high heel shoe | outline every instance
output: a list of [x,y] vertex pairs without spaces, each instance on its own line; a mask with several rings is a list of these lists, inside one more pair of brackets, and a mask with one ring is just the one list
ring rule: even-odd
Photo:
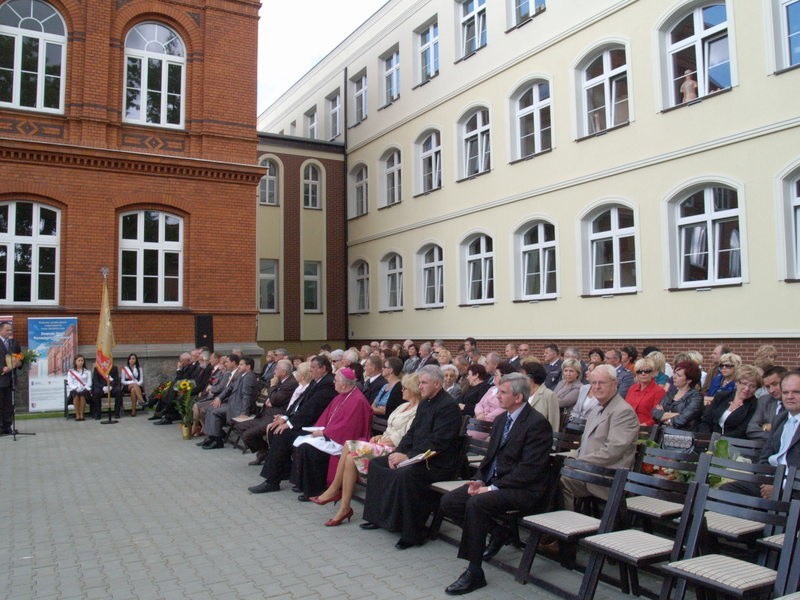
[[309,500],[314,503],[318,505],[325,505],[331,502],[336,503],[341,499],[342,495],[341,492],[335,496],[327,500],[320,500],[319,496],[310,497]]
[[351,507],[348,512],[339,519],[335,519],[333,518],[328,520],[325,524],[326,527],[332,527],[341,525],[346,518],[349,524],[350,520],[354,513]]

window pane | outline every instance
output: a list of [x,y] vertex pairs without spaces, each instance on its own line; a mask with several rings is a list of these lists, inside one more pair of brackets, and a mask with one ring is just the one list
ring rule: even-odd
[[177,302],[179,298],[179,280],[176,278],[165,278],[164,283],[164,302]]
[[122,257],[121,272],[123,276],[131,275],[134,276],[137,274],[137,252],[133,251],[122,251]]
[[180,219],[176,216],[165,214],[165,241],[170,242],[180,242]]
[[592,225],[592,231],[597,232],[610,231],[611,227],[611,211],[605,211],[593,220]]
[[144,277],[143,284],[143,303],[158,303],[158,278],[154,277]]
[[525,252],[524,258],[525,262],[525,278],[524,295],[537,295],[541,293],[541,276],[540,253],[537,251]]
[[729,49],[727,35],[708,43],[708,91],[712,92],[723,89],[728,89],[731,85]]
[[14,271],[14,301],[19,302],[31,302],[31,291],[32,249],[32,245],[28,244],[15,244]]
[[259,287],[260,309],[263,310],[275,310],[275,281],[272,279],[261,279]]
[[143,265],[143,272],[145,276],[157,276],[159,272],[159,252],[156,250],[144,250],[143,253],[144,260]]
[[694,35],[694,14],[690,12],[671,32],[671,43],[674,43],[690,37]]
[[56,248],[39,248],[39,266],[38,289],[38,300],[55,300],[55,278]]
[[129,214],[122,217],[122,238],[125,239],[136,240],[138,236],[138,214]]
[[57,235],[57,212],[41,207],[40,211],[39,234],[45,236],[53,236]]
[[318,285],[316,281],[304,281],[304,310],[318,310],[317,301],[317,293]]
[[0,300],[7,300],[7,280],[8,262],[7,264],[8,256],[8,247],[5,245],[0,245]]
[[620,287],[632,287],[636,285],[635,245],[635,241],[633,236],[626,236],[619,239],[620,265]]
[[265,275],[276,275],[276,271],[277,265],[276,261],[272,260],[264,259],[260,259],[260,274]]
[[546,275],[546,287],[541,291],[544,293],[551,294],[556,292],[556,267],[555,248],[548,248],[544,250],[545,263],[546,267],[545,271]]
[[586,69],[585,73],[586,81],[591,80],[603,74],[604,70],[603,61],[603,56],[601,53],[597,58],[592,61]]
[[18,202],[16,205],[16,220],[15,233],[19,236],[33,236],[33,205],[30,203]]
[[8,233],[8,215],[9,207],[6,203],[6,205],[0,205],[0,233]]
[[127,62],[126,104],[126,117],[133,119],[140,120],[141,98],[141,66],[142,62],[139,58],[128,57]]
[[788,38],[789,62],[790,66],[800,63],[800,2],[794,2],[786,7],[787,32]]
[[703,215],[705,212],[705,204],[704,193],[703,191],[699,191],[682,202],[680,206],[680,217],[683,218]]
[[14,52],[15,46],[13,37],[4,35],[0,35],[0,101],[5,102],[11,102],[13,98],[13,80]]
[[[177,277],[179,274],[180,256],[178,253],[170,252],[164,252],[164,273],[165,277]],[[146,253],[151,251],[145,251]]]
[[718,279],[737,278],[741,276],[740,257],[740,240],[738,219],[731,219],[716,223],[716,232],[718,247],[719,248],[717,258],[718,264],[717,275]]
[[39,40],[35,38],[23,37],[22,44],[20,91],[20,104],[23,106],[35,107],[37,98],[39,46]]
[[725,188],[717,187],[718,188],[713,188],[714,210],[717,211],[729,210],[738,208],[738,196],[736,191],[729,188]]
[[619,224],[619,228],[626,228],[634,226],[634,218],[632,209],[622,208],[618,208],[617,211]]
[[704,281],[708,279],[708,244],[706,228],[704,224],[681,228],[682,237],[681,244],[683,255],[683,264],[682,269],[684,282],[699,281]]
[[144,214],[144,242],[159,242],[159,217],[160,213],[153,211],[146,211]]
[[593,243],[594,251],[595,276],[594,289],[608,289],[614,287],[613,250],[613,243],[611,239],[600,240]]
[[124,301],[136,301],[136,278],[129,276],[123,276],[121,283],[121,299]]
[[705,30],[723,23],[727,21],[726,10],[724,3],[712,6],[702,8],[703,24]]

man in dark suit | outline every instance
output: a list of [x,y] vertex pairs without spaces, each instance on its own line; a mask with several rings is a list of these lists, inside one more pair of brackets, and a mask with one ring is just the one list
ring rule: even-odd
[[[548,421],[528,404],[530,389],[527,377],[517,372],[502,376],[498,389],[499,405],[507,411],[494,421],[487,453],[480,466],[475,480],[446,494],[441,501],[441,511],[462,524],[462,535],[457,556],[470,562],[468,568],[445,592],[451,595],[461,595],[485,586],[486,582],[482,568],[482,561],[492,558],[509,538],[511,532],[495,523],[494,517],[502,515],[509,510],[520,510],[526,515],[538,509],[548,483],[549,454],[552,443],[552,429]],[[486,535],[491,532],[491,541],[486,548]]]
[[[158,417],[160,420],[155,421],[154,425],[165,425],[172,424],[173,420],[178,419],[178,412],[174,405],[177,393],[173,385],[158,403],[154,415],[151,419]],[[194,374],[195,366],[190,353],[184,352],[179,357],[173,384],[184,379],[192,379]]]
[[225,447],[222,435],[222,427],[234,418],[251,414],[259,391],[258,377],[253,371],[255,362],[249,357],[241,357],[238,366],[238,375],[232,384],[226,388],[220,396],[214,400],[212,407],[207,411],[204,426],[208,437],[201,447],[205,449],[217,449]]
[[312,357],[310,367],[313,381],[292,405],[285,415],[278,415],[267,428],[267,434],[270,438],[269,449],[261,474],[265,481],[258,485],[247,488],[252,493],[265,493],[279,491],[281,481],[290,475],[294,440],[305,433],[302,428],[313,426],[319,417],[337,393],[334,386],[331,363],[324,355]]
[[560,355],[560,350],[556,344],[548,344],[543,351],[543,365],[547,372],[547,377],[544,384],[548,389],[553,390],[561,379],[562,375],[562,367],[563,361]]
[[14,380],[15,376],[14,370],[20,367],[21,363],[18,359],[14,359],[11,355],[21,353],[21,349],[18,343],[13,337],[13,327],[11,322],[4,321],[0,323],[0,367],[0,434],[11,434],[14,410],[13,399]]
[[242,441],[253,453],[256,458],[248,464],[255,465],[263,464],[267,451],[267,446],[265,440],[266,427],[273,421],[275,416],[283,413],[298,384],[292,373],[292,363],[287,359],[283,359],[277,362],[272,383],[268,390],[263,405],[254,419],[233,425],[236,429],[242,432]]
[[426,342],[419,346],[419,359],[416,366],[415,371],[418,372],[427,365],[437,364],[436,359],[432,353],[432,347],[430,343]]
[[620,351],[616,349],[606,351],[604,359],[606,364],[612,366],[616,372],[617,392],[624,400],[629,389],[633,384],[635,380],[633,373],[626,368],[622,363],[622,356]]
[[747,426],[746,433],[748,439],[766,439],[770,438],[772,423],[783,409],[781,383],[788,371],[784,366],[773,366],[766,369],[763,376],[763,384],[767,391],[767,394],[758,398],[758,405]]
[[514,370],[519,370],[520,366],[520,357],[517,350],[517,345],[513,343],[508,343],[505,348],[504,352],[505,356],[505,360],[511,365]]
[[364,386],[363,393],[367,400],[372,404],[382,387],[386,384],[386,380],[381,374],[384,360],[378,355],[372,355],[368,357],[364,367]]
[[108,396],[110,386],[110,396],[114,398],[115,410],[115,418],[120,418],[123,401],[123,391],[118,371],[116,366],[112,365],[109,374],[108,382],[95,366],[92,373],[92,381],[91,416],[98,421],[101,417],[103,402]]

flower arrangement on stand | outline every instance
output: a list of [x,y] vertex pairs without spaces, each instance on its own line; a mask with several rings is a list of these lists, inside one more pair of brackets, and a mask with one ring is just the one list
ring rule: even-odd
[[28,367],[32,364],[37,362],[39,355],[35,350],[29,349],[20,353],[6,354],[6,365],[11,369],[16,368],[16,362],[19,361],[19,367]]
[[187,440],[191,438],[191,430],[193,415],[193,406],[192,393],[196,385],[193,379],[182,379],[175,383],[174,389],[177,393],[175,404],[176,409],[180,416],[180,426],[183,440]]

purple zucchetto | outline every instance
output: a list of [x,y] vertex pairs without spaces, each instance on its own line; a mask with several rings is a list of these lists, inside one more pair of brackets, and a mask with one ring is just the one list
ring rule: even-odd
[[351,382],[356,382],[356,375],[354,370],[348,367],[343,367],[336,372],[343,378]]

